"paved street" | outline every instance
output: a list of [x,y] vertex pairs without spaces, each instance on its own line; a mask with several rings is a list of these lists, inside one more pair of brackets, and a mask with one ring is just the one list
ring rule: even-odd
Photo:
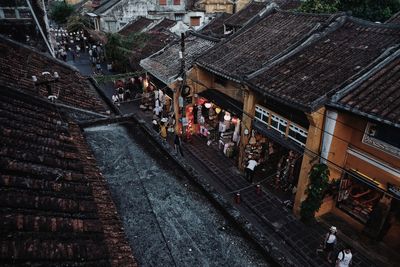
[[[199,137],[194,137],[192,143],[183,143],[185,157],[183,160],[189,164],[213,186],[217,189],[220,194],[238,208],[243,216],[250,222],[257,231],[281,250],[286,252],[291,259],[299,266],[333,266],[326,262],[322,255],[317,255],[316,251],[324,235],[327,231],[327,227],[321,224],[306,225],[296,219],[280,200],[264,187],[261,194],[257,194],[255,186],[250,184],[239,172],[232,161],[226,159],[222,152],[217,151],[213,148],[206,145],[206,141]],[[149,112],[145,113],[139,110],[137,102],[132,101],[123,103],[119,108],[122,114],[129,114],[134,113],[136,117],[143,118],[150,126],[152,114]],[[353,266],[378,266],[368,260],[358,252],[354,250]],[[114,89],[111,83],[100,84],[99,87],[109,98],[114,93]],[[84,59],[80,62],[68,62],[81,70],[83,75],[90,73]],[[234,198],[235,192],[240,188],[242,203],[239,205],[234,203]],[[339,240],[337,250],[338,251],[343,247],[343,243]],[[171,145],[171,153],[174,150]]]

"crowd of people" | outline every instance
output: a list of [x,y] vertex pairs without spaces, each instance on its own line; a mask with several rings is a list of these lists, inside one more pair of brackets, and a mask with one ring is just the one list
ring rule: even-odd
[[[80,60],[81,54],[87,52],[89,55],[91,64],[92,64],[93,73],[98,75],[103,74],[101,65],[105,60],[105,55],[103,47],[101,43],[90,41],[83,31],[69,32],[65,29],[61,27],[56,29],[54,28],[50,28],[50,31],[53,38],[53,44],[55,55],[58,59],[63,60],[65,63],[69,58],[73,61]],[[112,68],[112,64],[108,64],[110,71]]]

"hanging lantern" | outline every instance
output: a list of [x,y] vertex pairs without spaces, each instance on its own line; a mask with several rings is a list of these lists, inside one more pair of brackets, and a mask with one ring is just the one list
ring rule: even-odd
[[205,103],[205,107],[208,109],[210,109],[212,106],[212,104],[208,102],[209,103]]
[[232,119],[232,123],[235,124],[238,122],[238,118],[237,117],[233,117]]
[[218,115],[221,111],[221,108],[217,107],[215,110],[215,111]]
[[226,121],[230,121],[231,117],[229,112],[225,112],[224,119]]

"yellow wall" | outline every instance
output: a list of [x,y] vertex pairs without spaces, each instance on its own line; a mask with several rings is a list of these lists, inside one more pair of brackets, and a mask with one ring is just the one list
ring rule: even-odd
[[[400,159],[373,147],[362,142],[363,135],[368,121],[358,116],[349,113],[339,112],[337,119],[328,157],[328,160],[333,163],[327,165],[330,167],[330,179],[340,179],[344,173],[343,169],[349,170],[354,169],[367,176],[380,182],[385,190],[387,182],[394,184],[400,185],[400,177],[387,172],[362,159],[347,152],[349,148],[356,150],[370,157],[376,161],[394,168],[400,169]],[[318,216],[330,211],[338,215],[339,214],[347,220],[350,221],[355,221],[335,207],[335,201],[331,198],[327,198],[321,208],[321,211],[317,214]],[[334,167],[335,163],[338,167]]]
[[296,216],[300,215],[300,210],[301,202],[305,200],[306,196],[305,192],[309,182],[308,176],[312,166],[319,162],[319,158],[321,143],[325,109],[324,106],[317,111],[307,115],[310,124],[308,129],[308,133],[305,150],[301,167],[295,200],[293,210]]
[[233,3],[227,0],[204,0],[199,4],[202,9],[205,9],[206,13],[212,13],[221,12],[232,13],[233,11]]

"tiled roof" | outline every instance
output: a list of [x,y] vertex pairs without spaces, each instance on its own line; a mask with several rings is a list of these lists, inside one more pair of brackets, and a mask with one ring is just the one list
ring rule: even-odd
[[278,4],[281,9],[286,10],[290,10],[299,8],[301,4],[301,1],[299,0],[281,0],[279,1],[273,1],[276,2]]
[[224,13],[218,13],[214,19],[213,19],[199,31],[201,34],[208,35],[215,37],[219,37],[224,35],[224,24],[225,20],[229,18],[231,15],[231,14],[223,12]]
[[149,29],[149,31],[154,32],[165,30],[167,30],[176,24],[176,21],[165,18],[163,19],[153,27]]
[[392,16],[392,17],[388,19],[385,23],[387,23],[400,24],[400,11],[396,13]]
[[79,72],[66,64],[47,55],[38,52],[21,44],[17,43],[0,36],[0,68],[0,84],[9,87],[24,91],[28,91],[34,94],[38,94],[37,89],[40,95],[47,98],[48,94],[44,85],[35,87],[32,76],[37,76],[40,80],[41,73],[47,71],[51,73],[58,72],[60,80],[52,85],[53,91],[59,93],[58,102],[75,107],[93,111],[105,113],[107,109],[106,105],[98,98],[95,91],[87,84],[86,80],[79,73]]
[[[179,74],[180,70],[181,62],[179,58],[179,52],[181,49],[181,45],[179,41],[176,42],[150,57],[144,59],[139,63],[144,69],[148,71],[158,79],[167,84],[168,84]],[[193,61],[200,55],[215,45],[216,41],[198,35],[194,35],[193,33],[185,38],[185,60],[186,68],[193,65]]]
[[396,27],[389,25],[371,23],[348,17],[341,17],[342,22],[326,35],[302,49],[293,55],[272,66],[267,66],[249,77],[248,81],[251,87],[280,101],[304,110],[314,110],[326,102],[328,96],[332,94],[347,83],[376,60],[385,50],[399,42],[400,38],[400,25]]
[[107,189],[106,181],[101,175],[94,159],[91,155],[78,126],[68,119],[67,115],[57,109],[45,100],[2,86],[0,97],[0,138],[2,145],[0,151],[0,206],[1,211],[0,220],[2,236],[0,243],[0,257],[2,265],[7,266],[136,266],[131,250],[124,236],[121,222],[116,214],[116,208]]
[[262,2],[258,2],[252,1],[246,6],[242,9],[240,10],[225,21],[225,24],[231,26],[242,26],[248,21],[256,15],[263,9],[266,7],[267,3]]
[[127,36],[131,33],[137,33],[141,32],[152,23],[154,22],[152,21],[154,20],[143,17],[139,17],[139,18],[131,22],[124,27],[119,31],[119,34],[126,36]]
[[199,65],[211,71],[223,76],[238,80],[244,75],[252,72],[258,69],[265,63],[303,39],[318,25],[329,20],[329,16],[325,15],[316,15],[283,11],[278,11],[266,16],[252,26],[242,31],[216,46],[196,61]]
[[163,48],[172,41],[177,39],[177,36],[168,31],[163,31],[161,32],[153,32],[143,33],[147,35],[147,40],[140,46],[136,46],[132,48],[132,52],[129,59],[131,67],[137,70],[141,69],[140,65],[140,61],[145,58],[150,56],[158,51]]
[[396,125],[400,128],[400,49],[395,54],[388,58],[388,62],[378,69],[371,75],[367,75],[366,79],[362,77],[359,80],[355,81],[355,88],[352,88],[344,94],[337,93],[338,99],[333,103],[349,111],[379,120],[387,123]]
[[101,2],[99,6],[94,10],[94,13],[99,15],[107,11],[115,5],[121,1],[122,0],[101,0]]

